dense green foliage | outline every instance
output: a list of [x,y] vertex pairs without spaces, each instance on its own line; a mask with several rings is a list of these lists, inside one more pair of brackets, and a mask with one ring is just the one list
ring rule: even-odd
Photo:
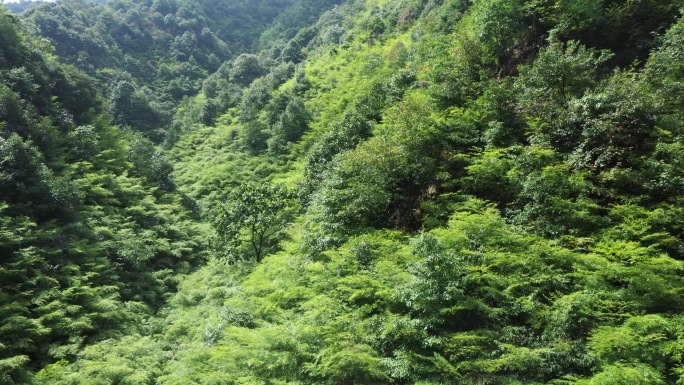
[[[172,111],[184,97],[195,95],[201,88],[206,77],[224,65],[231,66],[229,60],[236,59],[234,67],[240,67],[240,53],[247,52],[257,45],[261,33],[268,28],[273,53],[289,49],[287,41],[293,37],[293,31],[307,25],[328,7],[338,2],[334,0],[315,1],[311,0],[236,0],[217,3],[212,1],[166,0],[132,1],[122,0],[107,3],[70,1],[46,3],[31,7],[22,14],[22,18],[36,35],[46,38],[54,45],[56,56],[98,80],[106,98],[115,123],[132,127],[156,142],[174,139],[167,137],[167,127],[172,120]],[[252,77],[234,78],[237,84],[248,85]]]
[[141,321],[163,305],[165,297],[176,287],[176,274],[190,271],[193,264],[206,259],[202,237],[207,234],[206,226],[195,221],[182,196],[175,192],[171,177],[172,168],[162,153],[147,140],[122,131],[108,123],[92,79],[71,66],[59,64],[42,42],[27,38],[23,30],[17,27],[17,19],[2,13],[0,17],[0,248],[2,257],[0,299],[0,383],[27,383],[31,372],[56,359],[72,359],[85,344],[146,329]]
[[0,376],[7,383],[68,384],[577,384],[684,384],[684,22],[682,1],[466,0],[231,1],[155,2],[60,3],[31,8],[21,16],[36,38],[27,37],[17,18],[2,15],[0,26],[0,247],[2,251],[0,299]]
[[[277,245],[279,232],[284,228],[287,222],[287,214],[289,203],[292,199],[292,194],[286,189],[280,186],[258,185],[248,183],[232,190],[225,202],[219,208],[214,221],[214,226],[222,244],[226,245],[226,251],[230,260],[243,259],[239,257],[246,254],[247,259],[253,258],[257,263]],[[240,249],[249,249],[246,253]]]

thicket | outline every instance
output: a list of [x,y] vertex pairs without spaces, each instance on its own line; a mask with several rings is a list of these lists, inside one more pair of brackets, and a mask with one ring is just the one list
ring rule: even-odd
[[193,267],[207,259],[205,238],[209,228],[194,219],[191,200],[176,191],[171,174],[173,168],[161,151],[145,138],[112,125],[92,78],[72,66],[59,63],[46,42],[29,38],[17,19],[0,9],[0,256],[0,383],[30,383],[33,372],[57,360],[70,360],[89,343],[148,329],[143,320],[159,309],[176,286],[178,274],[190,272]]
[[[103,341],[103,335],[92,337],[37,373],[36,383],[238,384],[678,384],[684,382],[684,322],[682,318],[684,235],[682,216],[684,125],[684,22],[681,1],[381,0],[350,0],[326,12],[309,26],[289,25],[286,11],[258,39],[261,51],[242,52],[203,80],[200,94],[182,100],[168,127],[167,156],[140,136],[130,135],[129,171],[154,194],[171,194],[216,228],[212,255],[199,271],[178,278],[178,289],[157,312],[138,316],[148,327],[131,329]],[[47,188],[27,176],[24,194],[50,215],[64,215],[42,197]],[[94,153],[92,129],[74,128],[79,157]],[[18,80],[10,87],[16,101],[26,90]],[[122,258],[137,261],[146,242]],[[15,382],[25,360],[15,358]],[[21,200],[8,196],[8,211]],[[319,2],[299,3],[320,10]],[[14,215],[6,223],[22,227]],[[13,137],[12,147],[26,139]],[[135,100],[134,92],[120,100]]]
[[175,139],[167,131],[175,109],[184,98],[196,95],[202,88],[204,80],[223,65],[239,64],[240,54],[252,52],[259,43],[259,37],[268,28],[269,44],[273,52],[292,50],[293,32],[307,25],[329,7],[339,2],[334,0],[317,1],[307,0],[212,1],[156,0],[136,1],[119,0],[106,3],[75,1],[45,2],[28,8],[20,16],[34,36],[48,39],[60,60],[76,67],[97,80],[116,124],[131,127],[156,143],[171,142]]

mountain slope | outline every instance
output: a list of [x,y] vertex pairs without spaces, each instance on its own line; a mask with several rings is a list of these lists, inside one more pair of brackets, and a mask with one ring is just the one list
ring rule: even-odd
[[[419,1],[351,0],[322,14],[315,24],[293,31],[284,15],[262,36],[260,53],[244,53],[203,80],[202,92],[181,102],[169,130],[167,179],[155,180],[162,190],[170,179],[216,231],[210,258],[199,270],[178,278],[179,286],[159,312],[142,316],[146,325],[106,339],[97,338],[36,373],[36,384],[120,383],[199,384],[673,384],[682,383],[683,289],[682,175],[684,22],[680,16],[681,1]],[[151,184],[158,172],[143,175]]]
[[35,34],[47,39],[54,45],[56,54],[65,62],[71,64],[100,81],[104,96],[109,100],[109,108],[117,124],[130,126],[156,142],[165,140],[167,125],[171,123],[171,112],[183,98],[197,94],[206,75],[214,72],[226,61],[235,59],[240,53],[248,52],[255,46],[262,32],[268,28],[272,45],[285,44],[291,36],[280,24],[271,25],[286,16],[289,28],[299,29],[337,1],[331,0],[314,2],[307,0],[219,1],[221,2],[172,0],[135,2],[115,1],[104,4],[89,2],[68,1],[42,4],[28,9],[21,16]]
[[[260,263],[254,263],[250,244],[216,254],[207,266],[184,279],[160,320],[160,328],[131,345],[131,337],[83,349],[74,365],[59,363],[39,373],[42,383],[76,384],[86,378],[178,384],[193,383],[352,384],[675,384],[681,382],[682,296],[681,156],[682,130],[682,22],[676,10],[683,4],[656,0],[636,3],[494,1],[367,1],[347,1],[295,35],[290,63],[259,61],[263,73],[239,84],[220,70],[204,83],[240,90],[230,104],[210,88],[177,111],[178,141],[169,152],[181,190],[201,202],[211,220],[246,195],[246,181],[270,182],[298,190],[299,202],[289,209],[299,212],[273,239],[280,241]],[[203,122],[200,113],[213,104],[213,118]]]
[[93,80],[73,67],[59,63],[45,42],[29,38],[16,19],[0,9],[0,248],[2,252],[0,298],[0,341],[0,380],[5,384],[30,382],[31,373],[56,360],[72,358],[86,344],[144,329],[141,320],[158,309],[175,286],[175,274],[190,271],[192,265],[206,258],[204,238],[210,229],[197,221],[190,200],[177,193],[170,175],[172,167],[149,141],[109,125]]

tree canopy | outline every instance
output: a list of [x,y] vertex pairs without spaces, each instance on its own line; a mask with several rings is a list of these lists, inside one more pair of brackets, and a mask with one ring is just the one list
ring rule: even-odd
[[248,255],[258,263],[262,260],[263,256],[272,251],[278,240],[278,236],[287,222],[287,212],[292,204],[293,193],[281,186],[258,185],[253,183],[248,183],[231,190],[225,201],[219,208],[213,223],[221,242],[227,246],[227,252],[231,254],[228,258],[232,260],[240,259],[241,247],[246,244],[249,250]]
[[117,0],[106,3],[70,1],[32,5],[17,15],[0,11],[0,384],[88,384],[492,384],[520,385],[677,384],[684,383],[684,119],[684,1],[384,0]]

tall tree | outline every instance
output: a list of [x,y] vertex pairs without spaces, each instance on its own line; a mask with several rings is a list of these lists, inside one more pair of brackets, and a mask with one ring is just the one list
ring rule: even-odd
[[265,254],[274,250],[278,240],[278,236],[283,230],[288,218],[288,209],[292,204],[292,192],[281,186],[273,186],[266,184],[247,183],[231,191],[226,200],[218,209],[218,213],[214,221],[214,226],[220,238],[231,254],[230,259],[240,259],[243,246],[250,250],[251,257],[257,262],[261,262]]

